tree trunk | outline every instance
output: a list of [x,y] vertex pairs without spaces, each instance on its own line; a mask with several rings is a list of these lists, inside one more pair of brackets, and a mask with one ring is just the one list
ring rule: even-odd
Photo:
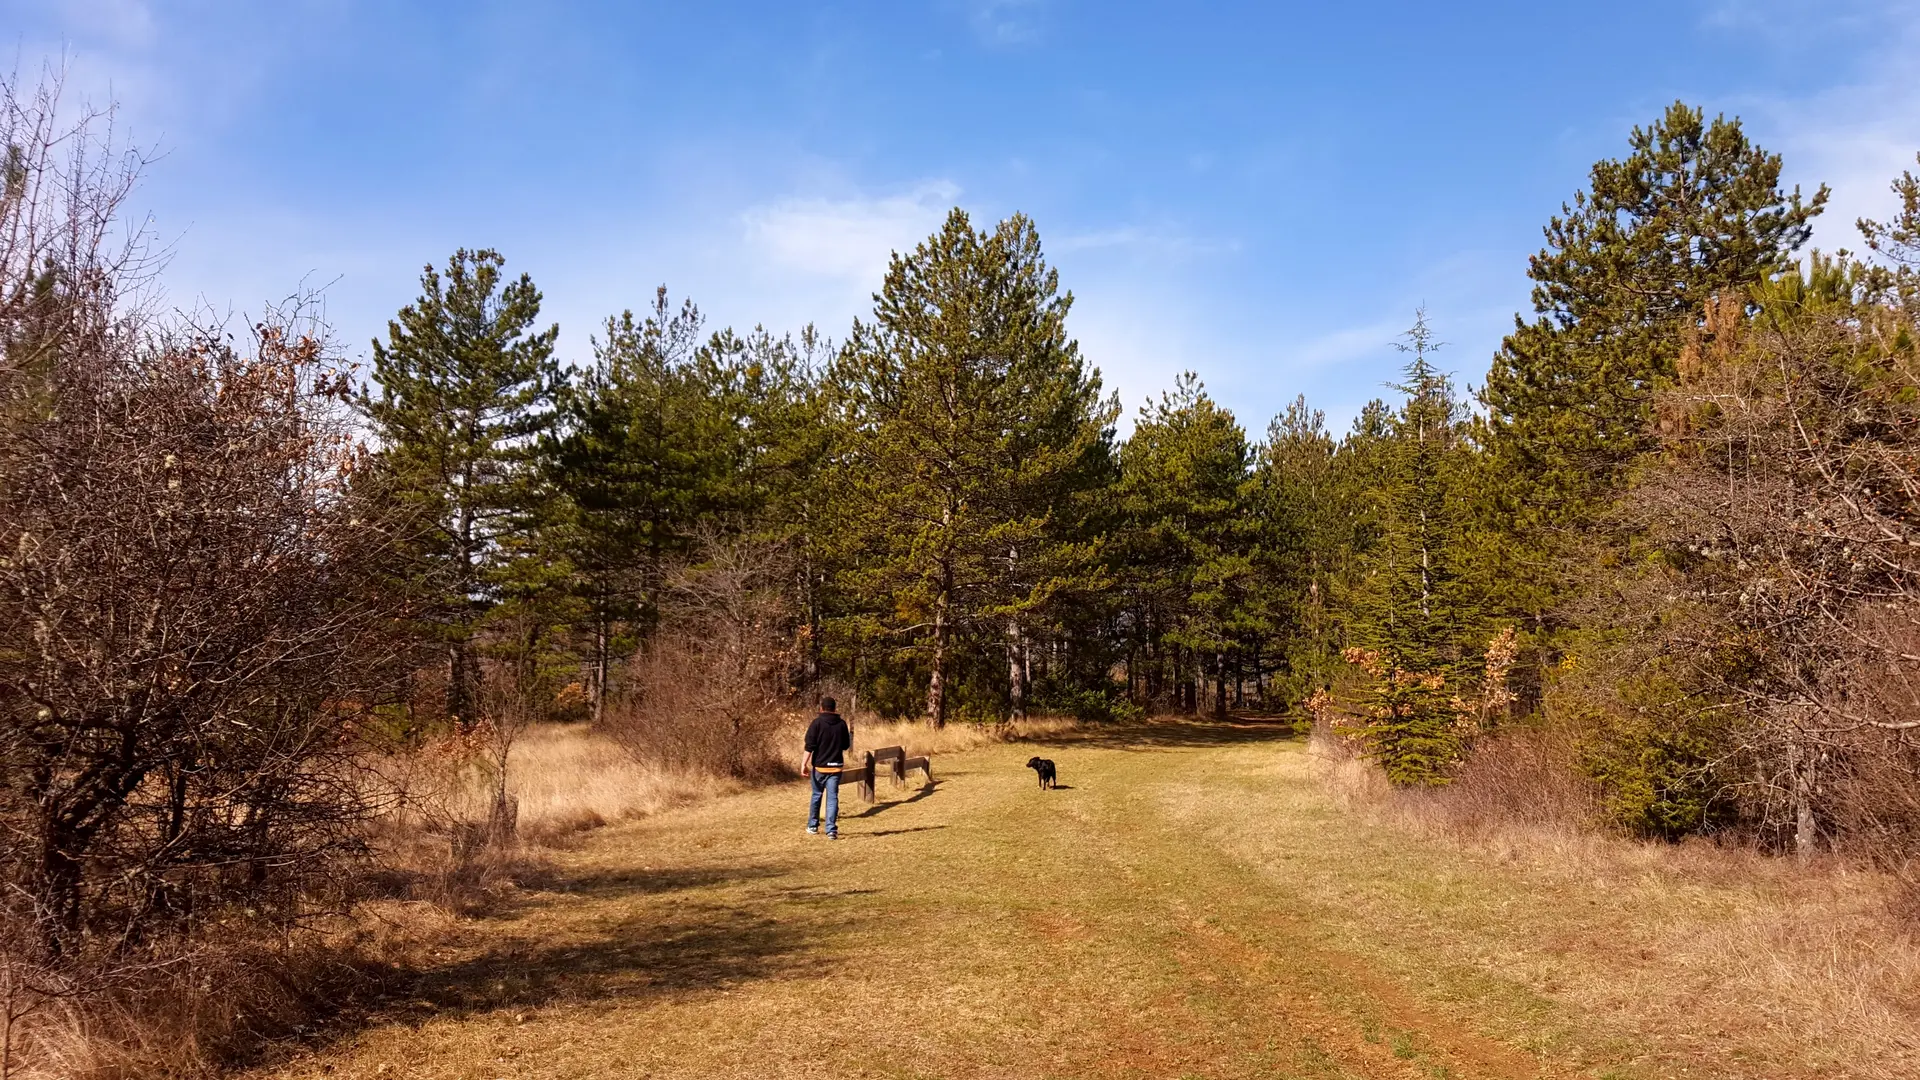
[[1180,653],[1176,653],[1176,661],[1180,675],[1178,687],[1178,710],[1183,714],[1191,715],[1197,712],[1197,692],[1195,662]]
[[590,716],[593,723],[597,725],[603,722],[605,713],[605,703],[610,675],[610,632],[607,619],[603,614],[595,618],[592,662],[589,678]]
[[448,645],[449,679],[447,698],[447,712],[462,730],[470,728],[477,718],[476,709],[478,678],[477,665],[466,640],[462,638]]
[[1794,848],[1796,857],[1804,860],[1814,854],[1818,838],[1818,829],[1813,807],[1815,754],[1797,739],[1790,746],[1790,759],[1795,820]]
[[1215,692],[1214,715],[1218,718],[1224,718],[1227,714],[1227,704],[1225,674],[1226,667],[1224,653],[1215,653],[1214,671]]
[[1144,631],[1142,645],[1145,659],[1144,666],[1145,693],[1149,706],[1157,707],[1160,703],[1165,690],[1164,672],[1160,669],[1164,662],[1163,650],[1156,649],[1151,627],[1146,627]]
[[1017,621],[1009,619],[1006,628],[1006,652],[1008,663],[1010,719],[1016,721],[1026,720],[1025,681],[1026,674],[1020,630]]
[[64,955],[69,944],[78,936],[80,928],[82,868],[80,861],[69,852],[84,849],[86,844],[55,826],[44,829],[39,862],[33,885],[33,899],[42,945],[53,956]]
[[929,724],[936,729],[943,727],[946,719],[946,708],[944,680],[949,629],[947,624],[948,604],[948,590],[944,586],[936,598],[933,625],[933,643],[926,711]]
[[820,609],[820,601],[816,584],[816,576],[810,552],[803,560],[804,588],[808,615],[807,677],[810,685],[816,685],[822,677],[822,655]]

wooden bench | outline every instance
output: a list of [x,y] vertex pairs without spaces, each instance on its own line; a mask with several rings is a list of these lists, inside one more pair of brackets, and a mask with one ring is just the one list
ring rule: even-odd
[[857,784],[861,797],[871,804],[877,801],[876,781],[882,764],[887,765],[887,770],[897,783],[904,784],[908,774],[917,769],[923,772],[929,785],[933,783],[929,756],[906,757],[902,747],[888,747],[865,753],[861,765],[846,764],[840,772],[840,783],[843,790],[850,784]]
[[876,749],[869,756],[876,766],[886,765],[896,786],[905,784],[906,770],[903,764],[906,758],[904,748],[900,746],[890,746]]
[[875,802],[877,797],[875,789],[875,760],[872,752],[865,755],[863,764],[857,766],[849,764],[843,767],[840,773],[840,783],[843,790],[849,783],[858,783],[860,795],[869,803]]

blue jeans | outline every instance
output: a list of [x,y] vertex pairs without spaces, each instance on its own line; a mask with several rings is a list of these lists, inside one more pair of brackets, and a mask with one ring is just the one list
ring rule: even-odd
[[816,829],[821,819],[820,811],[823,793],[825,798],[825,820],[827,835],[837,836],[838,792],[841,777],[839,773],[823,773],[816,770],[811,773],[811,795],[807,825],[810,831]]

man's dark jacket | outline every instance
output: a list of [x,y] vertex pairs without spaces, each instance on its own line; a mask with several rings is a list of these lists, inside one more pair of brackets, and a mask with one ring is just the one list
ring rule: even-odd
[[834,712],[823,712],[813,719],[805,735],[805,750],[812,754],[812,761],[815,766],[838,767],[844,765],[844,755],[851,745],[850,729],[840,715]]

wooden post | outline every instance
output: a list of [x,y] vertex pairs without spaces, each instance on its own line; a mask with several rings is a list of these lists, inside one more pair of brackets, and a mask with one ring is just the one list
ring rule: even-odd
[[903,784],[905,780],[905,771],[901,764],[905,757],[904,748],[899,746],[877,748],[871,755],[876,766],[884,764],[888,766],[890,774],[896,784]]

